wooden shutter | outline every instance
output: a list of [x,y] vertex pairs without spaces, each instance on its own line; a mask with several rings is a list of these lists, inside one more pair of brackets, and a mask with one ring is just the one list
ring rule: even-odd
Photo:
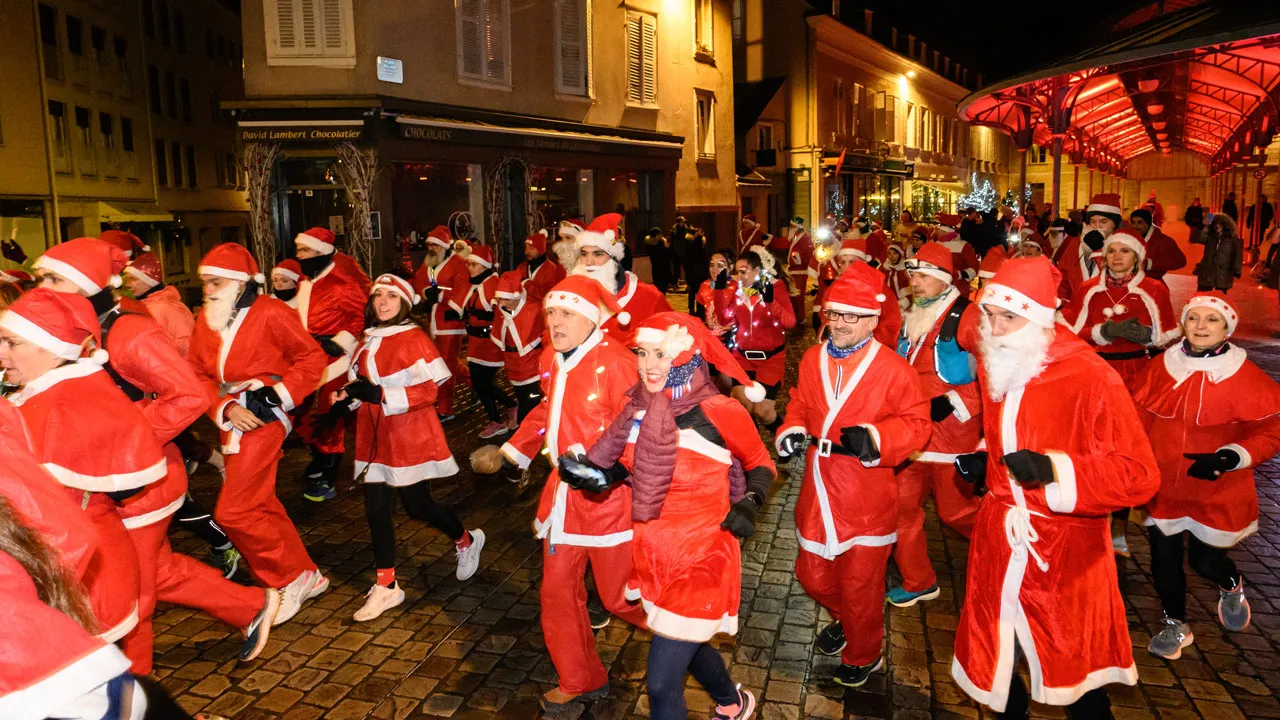
[[457,41],[458,73],[460,77],[479,79],[484,78],[483,43],[482,0],[457,0]]
[[644,71],[642,16],[637,13],[629,13],[627,19],[627,102],[638,104],[643,102]]
[[300,55],[301,45],[300,30],[299,25],[302,13],[301,1],[297,0],[269,0],[267,7],[269,16],[273,14],[274,18],[269,17],[266,28],[268,45],[274,45],[274,55]]
[[555,0],[555,20],[557,51],[557,92],[576,95],[588,95],[587,51],[586,40],[588,31],[586,22],[590,7],[589,0]]
[[291,58],[341,58],[354,62],[354,40],[352,27],[351,0],[264,0],[269,61],[272,57]]
[[509,27],[508,0],[484,0],[484,28],[485,68],[484,79],[492,82],[509,83],[509,64],[508,59],[509,39]]
[[643,105],[656,105],[657,81],[657,44],[656,17],[648,15],[642,15],[643,81]]
[[347,29],[352,25],[345,16],[347,7],[342,0],[315,0],[317,4],[318,23],[322,30],[322,49],[325,55],[336,54],[345,54],[351,51],[351,40],[347,35]]

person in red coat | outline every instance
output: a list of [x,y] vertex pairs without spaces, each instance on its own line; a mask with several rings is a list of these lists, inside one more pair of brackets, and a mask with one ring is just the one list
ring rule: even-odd
[[760,247],[768,249],[772,236],[766,232],[753,213],[745,213],[742,218],[736,241],[736,255],[740,256],[749,249],[753,247]]
[[286,258],[274,267],[270,273],[271,289],[270,295],[284,302],[293,308],[297,308],[297,301],[298,285],[302,278],[302,269],[298,261],[292,258]]
[[202,259],[198,272],[204,287],[204,303],[192,337],[191,360],[209,403],[208,415],[220,430],[226,473],[213,516],[248,561],[250,572],[267,587],[282,590],[282,605],[276,624],[291,618],[305,601],[324,593],[329,584],[311,559],[276,493],[276,474],[283,443],[291,429],[297,400],[315,391],[328,360],[324,351],[303,327],[297,312],[278,300],[258,294],[265,280],[248,250],[238,244],[226,243],[216,246]]
[[471,247],[464,241],[454,241],[448,228],[442,225],[430,231],[427,240],[427,255],[411,282],[422,300],[422,305],[430,320],[428,327],[430,336],[450,370],[451,378],[439,388],[437,406],[443,423],[453,419],[453,398],[455,385],[466,380],[465,369],[458,364],[466,330],[462,318],[462,303],[470,287],[465,258]]
[[530,300],[527,285],[518,271],[509,271],[500,277],[495,294],[500,311],[495,317],[491,339],[501,350],[508,379],[516,393],[517,411],[517,426],[541,401],[539,361],[546,327],[545,317],[540,304]]
[[296,256],[304,277],[298,284],[297,309],[303,325],[330,358],[313,396],[304,402],[299,411],[298,433],[313,457],[304,472],[303,497],[315,503],[336,498],[335,481],[344,448],[346,417],[334,418],[330,412],[332,394],[343,385],[352,355],[363,328],[363,309],[371,281],[351,256],[335,251],[333,232],[317,226],[297,235],[294,240]]
[[786,236],[778,239],[785,243],[787,265],[786,270],[789,281],[790,300],[795,317],[799,318],[803,317],[804,305],[810,278],[819,279],[818,266],[823,261],[829,259],[831,254],[829,250],[822,253],[823,257],[819,257],[812,239],[804,227],[804,218],[797,216],[790,221]]
[[[859,237],[844,240],[839,250],[828,263],[835,270],[828,280],[826,270],[821,272],[819,284],[820,288],[815,300],[814,323],[820,337],[824,335],[825,329],[820,322],[820,309],[825,299],[825,293],[835,279],[844,274],[853,264],[863,263],[875,268],[881,267],[870,253],[867,247],[868,239]],[[881,304],[881,311],[873,337],[879,342],[887,346],[895,346],[902,327],[902,311],[895,298],[886,293],[886,299]]]
[[731,345],[733,358],[745,371],[748,377],[763,387],[764,395],[758,397],[751,386],[735,383],[731,393],[761,424],[773,431],[779,422],[776,403],[785,371],[787,333],[797,322],[787,298],[785,284],[775,278],[773,257],[766,249],[749,250],[738,258],[735,264],[736,289],[731,293],[728,289],[728,270],[723,271],[715,278],[714,299],[718,325],[734,327]]
[[885,297],[882,274],[864,263],[856,263],[832,286],[822,310],[831,333],[825,342],[806,351],[801,361],[798,376],[776,444],[781,459],[797,454],[808,439],[804,477],[795,511],[800,550],[795,575],[808,594],[829,611],[834,621],[820,632],[816,645],[818,652],[842,657],[833,680],[849,688],[865,685],[871,673],[883,666],[884,578],[897,522],[897,492],[893,469],[923,447],[929,435],[929,407],[911,365],[871,337]]
[[127,231],[115,229],[109,229],[100,233],[98,238],[117,247],[128,261],[141,254],[151,252],[150,246],[145,245],[139,237]]
[[981,497],[959,477],[953,464],[957,455],[973,452],[977,448],[981,429],[981,403],[975,356],[978,346],[978,310],[952,281],[953,254],[941,243],[928,243],[907,263],[914,303],[906,314],[897,352],[917,371],[920,389],[930,401],[931,435],[927,445],[896,471],[899,508],[894,558],[903,578],[902,585],[890,588],[886,599],[897,607],[909,607],[922,600],[933,600],[941,594],[929,556],[924,526],[924,502],[931,494],[940,520],[967,538],[970,534]]
[[1100,275],[1106,269],[1099,255],[1103,250],[1106,239],[1120,227],[1122,218],[1119,195],[1114,193],[1099,193],[1094,196],[1085,211],[1083,233],[1078,237],[1070,233],[1055,254],[1054,261],[1063,275],[1066,289],[1065,297],[1074,300],[1085,282]]
[[1227,341],[1238,325],[1239,313],[1223,293],[1214,291],[1195,294],[1181,310],[1184,340],[1152,361],[1133,397],[1143,418],[1161,473],[1161,488],[1147,504],[1152,576],[1165,614],[1162,624],[1147,647],[1155,655],[1176,660],[1194,641],[1186,612],[1185,535],[1193,570],[1219,587],[1218,618],[1227,631],[1239,632],[1249,627],[1251,616],[1242,575],[1226,552],[1258,530],[1258,499],[1253,470],[1280,451],[1280,384],[1247,358],[1245,350]]
[[134,299],[142,302],[153,319],[162,327],[179,354],[186,358],[191,334],[194,328],[194,316],[182,299],[177,289],[164,283],[159,258],[152,253],[143,253],[129,262],[124,269],[122,277]]
[[561,477],[571,478],[586,492],[606,492],[619,477],[612,470],[621,459],[633,491],[632,509],[634,570],[627,584],[627,599],[641,603],[653,636],[646,675],[651,715],[656,718],[687,717],[684,693],[686,675],[692,674],[714,699],[718,718],[749,718],[755,710],[755,696],[733,683],[717,650],[707,642],[718,634],[737,633],[741,588],[740,539],[754,536],[756,519],[777,472],[748,412],[715,389],[708,371],[711,364],[745,385],[754,382],[703,324],[685,314],[661,313],[640,324],[636,334],[640,382],[629,390],[627,405],[584,457],[561,456]]
[[961,238],[958,232],[961,219],[959,215],[949,214],[938,214],[938,225],[932,240],[946,247],[952,254],[952,265],[955,278],[954,282],[965,296],[969,295],[972,280],[977,276],[980,262],[973,245]]
[[333,398],[334,403],[349,403],[357,416],[354,477],[363,484],[376,568],[376,582],[368,592],[365,604],[353,615],[356,622],[370,621],[404,602],[405,594],[395,579],[395,530],[392,515],[395,489],[410,516],[424,521],[448,535],[457,549],[457,580],[467,580],[476,572],[486,535],[479,529],[467,531],[452,510],[432,498],[431,479],[456,475],[459,468],[449,449],[434,405],[438,387],[448,376],[448,369],[424,330],[408,317],[418,299],[409,281],[387,274],[376,279],[366,312],[367,320],[363,339],[356,352],[344,386]]
[[[973,700],[1013,719],[1027,716],[1029,700],[1066,707],[1068,718],[1110,718],[1106,684],[1136,684],[1138,675],[1106,528],[1110,512],[1147,502],[1160,485],[1158,466],[1122,378],[1082,340],[1055,322],[1057,271],[1044,257],[1011,259],[999,270],[979,300],[983,394],[982,419],[987,450],[956,459],[963,474],[988,486],[971,538],[962,610],[955,641],[951,677]],[[1016,667],[1025,657],[1032,684],[1028,692]]]
[[887,295],[897,302],[900,313],[910,306],[910,295],[911,291],[908,274],[906,270],[906,251],[900,246],[896,244],[889,244],[886,249],[886,260],[879,269],[885,274]]
[[527,237],[524,244],[524,260],[516,269],[523,281],[531,303],[539,307],[542,300],[554,285],[566,277],[567,272],[563,266],[553,260],[547,249],[548,236],[546,230],[541,230]]
[[1181,269],[1187,265],[1187,259],[1175,240],[1163,232],[1161,228],[1153,222],[1151,212],[1144,207],[1131,212],[1130,223],[1143,239],[1147,249],[1144,272],[1153,279],[1162,281],[1166,274]]
[[574,240],[579,252],[578,262],[569,273],[593,278],[614,295],[617,304],[626,313],[617,313],[603,320],[600,330],[612,338],[617,338],[624,346],[632,346],[632,324],[640,323],[656,313],[671,311],[665,295],[650,283],[642,282],[634,273],[624,270],[621,264],[626,249],[625,241],[617,228],[623,217],[615,212],[595,218]]
[[976,301],[981,296],[982,292],[1008,258],[1003,247],[997,246],[990,249],[983,258],[977,277],[977,288],[971,298]]
[[493,268],[492,249],[476,243],[467,257],[467,268],[470,275],[468,289],[462,303],[464,320],[468,336],[467,357],[473,392],[479,400],[490,422],[479,433],[480,439],[489,439],[514,430],[517,423],[517,410],[514,402],[498,385],[497,376],[504,363],[502,350],[492,342],[491,335],[497,310],[496,293],[499,278]]

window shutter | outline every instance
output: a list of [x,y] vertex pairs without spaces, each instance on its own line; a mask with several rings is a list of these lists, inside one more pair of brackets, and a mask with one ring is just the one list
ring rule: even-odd
[[[268,7],[273,7],[275,12],[274,36],[275,42],[275,54],[282,55],[295,55],[300,53],[300,42],[298,24],[300,17],[299,0],[273,0]],[[272,25],[268,22],[268,34],[272,32]],[[269,34],[268,40],[269,44],[272,39]]]
[[347,37],[346,29],[350,26],[345,17],[343,0],[317,0],[319,19],[323,34],[323,49],[325,54],[346,53],[351,51],[351,39]]
[[482,0],[457,0],[457,18],[458,70],[459,76],[480,79],[484,77],[482,50],[483,26],[481,15],[482,11]]
[[507,9],[509,0],[484,0],[485,52],[486,65],[484,79],[494,82],[506,83],[510,80],[508,74],[509,66],[507,55],[509,27]]
[[320,29],[317,4],[319,0],[296,0],[299,6],[300,50],[305,54],[317,54],[321,48]]
[[585,45],[586,33],[585,15],[590,0],[557,0],[555,8],[557,55],[559,65],[557,79],[557,91],[565,94],[583,95],[587,94],[587,81]]
[[643,22],[642,33],[643,61],[643,103],[647,105],[656,105],[657,43],[656,18],[647,15],[642,17]]
[[628,83],[627,100],[632,103],[639,104],[643,102],[644,90],[644,67],[642,17],[637,14],[629,14],[627,21],[627,61]]

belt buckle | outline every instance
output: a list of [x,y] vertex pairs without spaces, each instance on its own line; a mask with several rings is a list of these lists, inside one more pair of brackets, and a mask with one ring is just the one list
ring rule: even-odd
[[817,453],[819,457],[828,457],[831,455],[833,442],[829,439],[823,438],[818,440],[817,445]]
[[756,361],[765,360],[769,358],[765,351],[753,350],[745,350],[743,354],[746,359]]

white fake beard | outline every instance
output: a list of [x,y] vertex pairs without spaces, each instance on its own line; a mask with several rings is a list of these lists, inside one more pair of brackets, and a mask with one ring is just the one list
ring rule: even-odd
[[561,266],[565,268],[567,272],[572,272],[576,266],[578,261],[578,251],[574,242],[567,240],[563,240],[554,244],[552,248]]
[[593,266],[582,263],[578,263],[572,267],[569,274],[586,276],[597,280],[606,289],[612,294],[617,294],[619,290],[617,277],[619,266],[617,260],[611,260],[602,265]]
[[243,283],[235,282],[228,285],[214,295],[206,295],[203,306],[203,316],[208,327],[216,332],[220,332],[229,326],[235,313],[235,305],[244,287]]
[[1044,370],[1047,364],[1048,351],[1053,337],[1041,327],[1029,322],[1020,330],[998,337],[992,335],[990,323],[984,312],[980,320],[980,351],[987,382],[986,386],[989,397],[996,402],[1002,401],[1009,391],[1024,387]]
[[[917,306],[914,301],[905,314],[903,320],[903,329],[909,341],[913,346],[931,330],[937,322],[946,303],[946,299],[940,299],[926,307]],[[945,295],[953,290],[949,287],[942,293]]]

